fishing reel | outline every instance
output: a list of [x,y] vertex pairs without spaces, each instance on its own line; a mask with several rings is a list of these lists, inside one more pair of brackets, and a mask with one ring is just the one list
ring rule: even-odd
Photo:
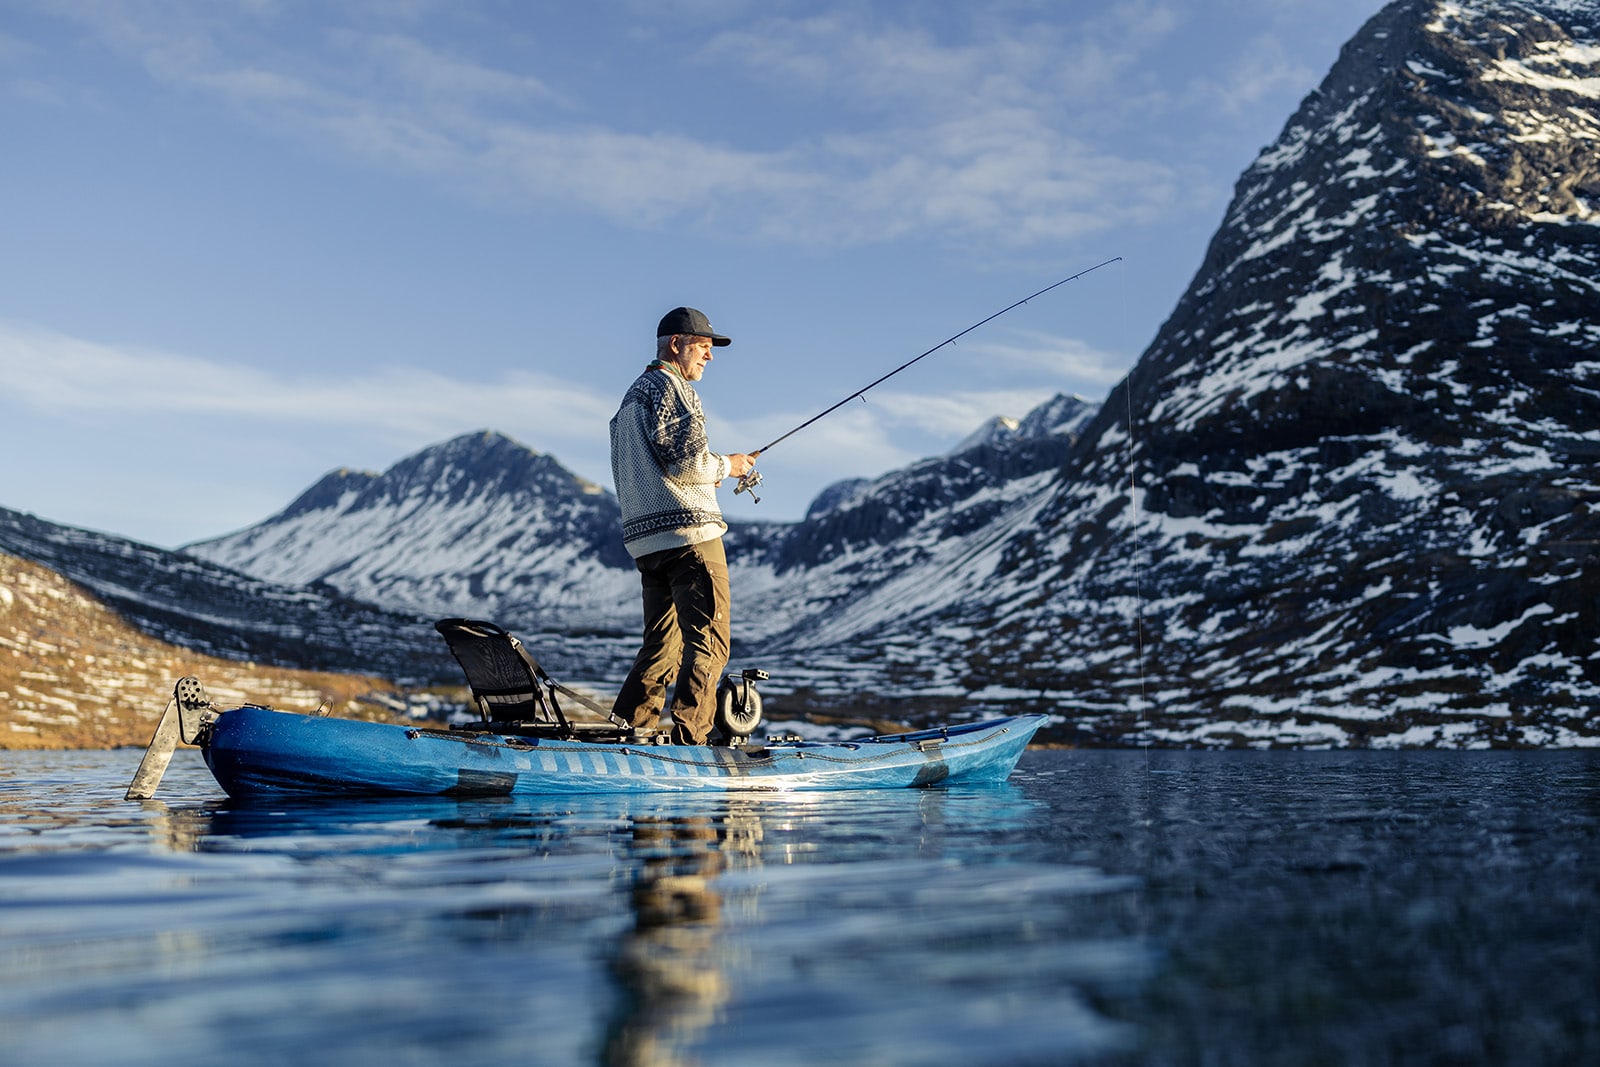
[[759,471],[752,466],[745,474],[740,477],[735,490],[735,495],[742,493],[749,492],[754,502],[759,504],[760,498],[754,493],[754,488],[762,483],[762,477]]

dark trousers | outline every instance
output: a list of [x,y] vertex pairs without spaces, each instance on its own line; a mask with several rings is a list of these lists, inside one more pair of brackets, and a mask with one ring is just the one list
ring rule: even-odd
[[705,744],[713,726],[717,686],[729,658],[731,593],[723,543],[717,538],[699,544],[652,553],[636,560],[642,584],[644,623],[642,646],[614,705],[613,712],[639,729],[655,729],[665,703],[668,685],[672,686],[673,743]]

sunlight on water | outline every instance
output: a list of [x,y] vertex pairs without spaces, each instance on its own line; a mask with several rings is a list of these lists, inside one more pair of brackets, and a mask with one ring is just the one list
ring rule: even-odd
[[76,1064],[349,1063],[850,1064],[1560,1062],[1598,1037],[1600,757],[1580,753],[1441,754],[1029,752],[1006,787],[791,795],[227,802],[193,752],[180,753],[155,802],[121,801],[138,753],[0,753],[0,1026],[7,1062]]
[[1082,899],[1127,893],[1136,880],[1008,853],[1006,842],[1045,815],[1020,789],[868,792],[838,796],[695,796],[239,803],[222,800],[199,762],[181,753],[156,802],[122,803],[126,753],[7,757],[0,836],[6,897],[0,912],[1,1010],[21,1062],[46,1058],[58,1063],[332,1062],[377,1053],[394,1062],[536,1062],[729,1063],[814,1063],[823,1055],[849,1062],[1013,1062],[1117,1046],[1128,1029],[1090,1009],[1080,991],[1098,982],[1137,979],[1147,956],[1134,940],[1074,937],[1069,916]]

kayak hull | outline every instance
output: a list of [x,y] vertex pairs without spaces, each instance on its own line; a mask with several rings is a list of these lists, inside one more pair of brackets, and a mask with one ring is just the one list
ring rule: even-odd
[[1019,716],[846,742],[801,741],[727,747],[597,743],[458,731],[432,730],[243,707],[219,715],[202,745],[204,760],[229,796],[346,795],[474,796],[654,792],[799,791],[918,787],[946,783],[985,784],[1005,781],[1034,733],[1047,721],[1043,715]]

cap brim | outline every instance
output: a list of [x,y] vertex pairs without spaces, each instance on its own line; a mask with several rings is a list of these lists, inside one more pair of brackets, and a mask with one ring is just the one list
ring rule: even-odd
[[713,345],[717,347],[727,346],[731,344],[731,338],[725,336],[712,334],[711,338]]

